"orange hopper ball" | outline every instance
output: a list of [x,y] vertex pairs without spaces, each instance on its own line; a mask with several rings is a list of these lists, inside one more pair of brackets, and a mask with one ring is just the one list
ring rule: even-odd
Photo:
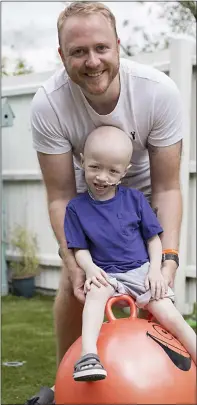
[[[106,314],[108,321],[102,325],[98,342],[98,352],[101,360],[108,374],[105,380],[93,382],[75,382],[72,376],[74,363],[80,358],[81,350],[81,337],[73,344],[65,355],[59,367],[56,378],[55,391],[55,404],[62,404],[138,404],[196,404],[196,367],[182,344],[161,326],[157,323],[137,318],[137,312],[135,304],[131,297],[126,295],[109,298],[106,307]],[[131,313],[130,318],[116,319],[110,307],[119,300],[125,300],[129,302]]]

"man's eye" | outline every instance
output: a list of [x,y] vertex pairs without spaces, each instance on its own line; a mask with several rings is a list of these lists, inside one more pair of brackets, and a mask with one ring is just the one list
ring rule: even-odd
[[84,54],[84,50],[82,49],[78,49],[74,51],[73,51],[72,55],[75,56],[82,56]]
[[91,165],[88,167],[95,169],[97,169],[99,167],[95,165]]
[[103,52],[108,49],[107,48],[105,45],[104,45],[101,45],[97,46],[98,53],[99,52]]
[[110,170],[112,174],[119,173],[114,169],[112,169]]

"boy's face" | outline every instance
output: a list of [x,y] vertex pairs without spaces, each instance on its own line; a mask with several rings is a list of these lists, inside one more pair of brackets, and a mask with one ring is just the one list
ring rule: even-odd
[[114,151],[105,151],[103,147],[102,150],[94,151],[93,152],[89,151],[85,156],[85,158],[81,155],[82,160],[82,164],[85,171],[85,179],[89,189],[93,195],[95,199],[100,200],[107,200],[114,197],[115,193],[116,185],[118,185],[121,179],[125,175],[127,171],[130,166],[126,160],[118,153],[114,153]]

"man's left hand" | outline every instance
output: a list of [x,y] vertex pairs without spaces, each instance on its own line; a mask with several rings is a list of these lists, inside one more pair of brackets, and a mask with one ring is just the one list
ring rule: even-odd
[[173,288],[174,284],[175,277],[177,268],[177,265],[175,261],[173,260],[167,260],[163,263],[161,271],[163,276],[166,283],[169,287]]

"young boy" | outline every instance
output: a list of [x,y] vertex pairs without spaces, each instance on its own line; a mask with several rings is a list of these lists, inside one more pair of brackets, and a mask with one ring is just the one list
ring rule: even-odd
[[84,289],[86,297],[83,313],[82,340],[82,356],[75,365],[73,377],[77,381],[99,380],[105,378],[107,373],[101,363],[97,354],[97,340],[103,320],[106,302],[111,296],[119,294],[130,294],[135,300],[138,307],[145,308],[168,330],[184,345],[194,361],[196,361],[196,335],[174,306],[174,292],[165,284],[161,271],[162,248],[160,239],[158,235],[163,231],[154,213],[144,195],[139,191],[121,186],[119,184],[129,168],[133,149],[131,141],[127,135],[118,128],[108,126],[96,128],[87,138],[84,149],[84,155],[81,155],[88,191],[71,200],[67,206],[64,227],[68,248],[74,249],[76,261],[86,274]]

